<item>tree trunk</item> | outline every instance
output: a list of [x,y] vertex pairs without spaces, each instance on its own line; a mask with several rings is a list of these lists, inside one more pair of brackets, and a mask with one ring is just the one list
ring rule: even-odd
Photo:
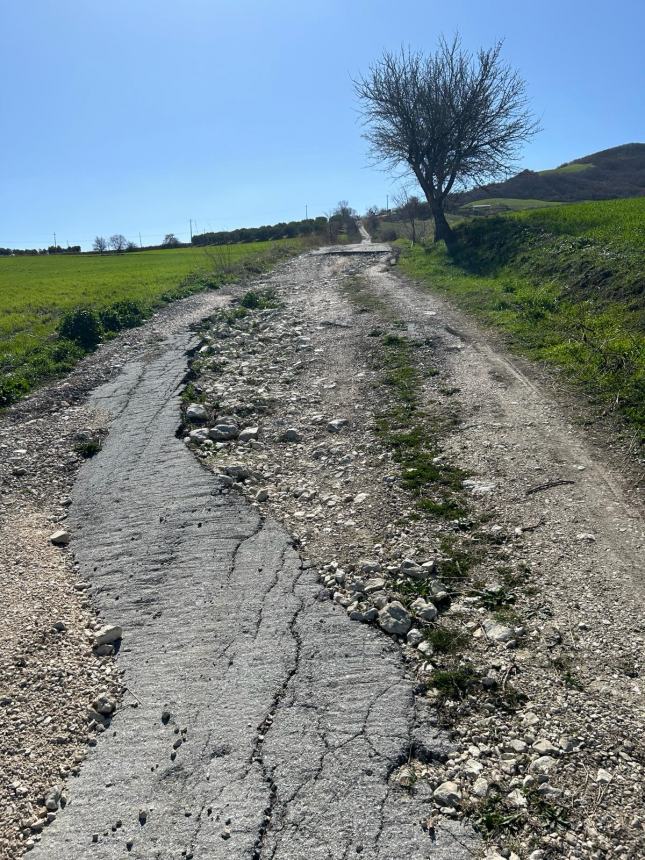
[[449,248],[454,244],[455,239],[454,234],[444,214],[442,202],[437,201],[433,201],[431,206],[435,225],[435,242],[443,239]]

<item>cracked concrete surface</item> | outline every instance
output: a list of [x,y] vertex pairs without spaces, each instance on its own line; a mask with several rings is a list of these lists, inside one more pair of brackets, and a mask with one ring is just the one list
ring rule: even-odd
[[446,740],[415,712],[412,682],[405,674],[398,646],[375,630],[349,621],[343,609],[318,599],[314,572],[304,569],[287,533],[277,523],[264,520],[240,498],[218,496],[214,477],[202,469],[175,434],[179,418],[179,393],[192,336],[185,331],[159,344],[156,355],[129,363],[117,380],[94,391],[94,406],[110,415],[110,434],[100,454],[83,466],[75,488],[70,518],[75,555],[103,617],[125,629],[118,660],[129,694],[68,790],[69,802],[31,855],[41,858],[223,858],[334,859],[359,855],[376,860],[471,857],[479,845],[472,834],[457,824],[441,822],[433,839],[420,825],[429,810],[421,793],[413,796],[388,782],[389,773],[411,754],[442,755]]

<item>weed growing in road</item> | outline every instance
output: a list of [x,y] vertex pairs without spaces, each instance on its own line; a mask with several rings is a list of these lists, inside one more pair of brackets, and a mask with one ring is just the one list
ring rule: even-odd
[[86,459],[88,459],[96,455],[101,449],[101,443],[97,440],[92,439],[87,441],[79,442],[75,447],[75,451],[81,456]]
[[278,307],[279,303],[275,289],[269,288],[262,290],[248,290],[240,300],[240,305],[245,308],[252,310],[260,310]]
[[423,415],[420,406],[421,376],[413,357],[414,344],[408,339],[397,334],[388,333],[382,338],[382,349],[379,359],[384,372],[383,383],[392,391],[387,408],[376,420],[377,432],[386,446],[393,451],[394,460],[400,465],[402,486],[416,497],[418,510],[423,514],[450,519],[463,515],[465,510],[460,500],[465,474],[459,469],[443,462],[438,458],[437,435],[438,426],[432,427],[428,417]]
[[584,687],[581,681],[574,674],[572,662],[568,656],[562,654],[552,660],[552,665],[557,669],[561,676],[564,684],[568,687],[575,690],[582,691]]
[[425,629],[424,634],[426,639],[432,646],[434,652],[444,654],[453,654],[465,650],[470,640],[470,635],[464,631],[451,628],[437,624],[432,624]]
[[437,669],[432,672],[430,678],[430,684],[439,693],[439,701],[449,699],[463,699],[479,682],[479,676],[472,667],[460,667],[452,669]]

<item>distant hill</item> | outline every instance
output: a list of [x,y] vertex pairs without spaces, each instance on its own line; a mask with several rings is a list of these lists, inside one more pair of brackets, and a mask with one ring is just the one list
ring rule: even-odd
[[494,198],[529,199],[535,201],[569,202],[645,196],[645,143],[631,143],[592,154],[562,165],[558,168],[536,172],[526,169],[505,182],[491,184],[471,191],[454,195],[451,204],[455,208],[479,200]]

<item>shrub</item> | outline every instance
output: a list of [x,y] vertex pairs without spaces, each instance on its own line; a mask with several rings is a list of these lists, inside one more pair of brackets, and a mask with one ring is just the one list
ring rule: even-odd
[[392,227],[383,227],[380,232],[380,237],[381,241],[386,242],[392,242],[398,240],[398,235],[396,229]]
[[275,307],[277,303],[277,297],[274,289],[267,289],[260,291],[248,290],[240,300],[240,305],[245,308],[254,310],[259,309],[265,309]]
[[105,331],[113,332],[117,332],[123,329],[132,328],[141,324],[146,317],[146,307],[142,302],[134,300],[122,300],[99,311],[100,323]]
[[29,389],[29,381],[23,377],[17,376],[11,374],[4,374],[0,381],[0,407],[7,406],[19,400]]
[[80,307],[67,312],[63,317],[58,327],[59,337],[75,342],[87,350],[93,350],[100,342],[103,331],[98,313],[94,309]]

